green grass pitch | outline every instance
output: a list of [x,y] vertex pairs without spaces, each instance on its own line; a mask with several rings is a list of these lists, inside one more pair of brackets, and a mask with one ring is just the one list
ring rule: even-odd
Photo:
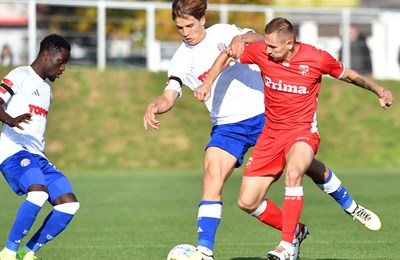
[[[135,171],[100,173],[74,172],[69,175],[81,204],[81,208],[67,229],[58,237],[43,247],[37,254],[39,259],[58,259],[151,260],[164,260],[168,252],[173,246],[183,243],[196,244],[197,235],[196,230],[197,207],[201,194],[201,172],[187,170],[167,171],[133,170]],[[309,225],[310,235],[301,246],[301,260],[384,259],[400,259],[399,228],[400,211],[398,186],[400,175],[395,173],[345,172],[337,173],[354,198],[361,204],[375,211],[381,218],[383,226],[379,232],[369,231],[346,215],[330,196],[323,194],[308,178],[304,180],[305,200],[301,221]],[[280,232],[266,226],[239,210],[235,204],[240,184],[242,169],[238,169],[228,181],[224,189],[224,200],[223,217],[217,235],[215,250],[215,258],[219,260],[252,260],[265,259],[266,252],[276,246],[280,239]],[[16,197],[2,178],[0,182],[0,246],[4,245],[16,211],[23,198]],[[270,189],[268,197],[280,205],[283,197],[283,184],[280,180]],[[28,237],[32,235],[49,210],[50,206],[45,206]]]

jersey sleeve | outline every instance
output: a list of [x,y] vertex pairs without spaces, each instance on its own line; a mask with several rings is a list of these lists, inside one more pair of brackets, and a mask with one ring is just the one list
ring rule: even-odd
[[182,94],[182,89],[183,85],[187,85],[187,81],[186,77],[187,73],[187,69],[190,69],[189,61],[189,57],[185,53],[185,47],[183,42],[182,44],[175,53],[171,59],[168,71],[168,79],[164,90],[173,90],[178,92],[180,97]]
[[256,32],[252,29],[248,28],[242,28],[238,27],[234,24],[227,24],[225,25],[219,24],[219,26],[223,26],[226,28],[223,28],[223,32],[227,34],[227,35],[231,35],[232,39],[234,36],[241,35],[242,35],[249,32]]
[[182,81],[179,76],[169,75],[168,80],[166,83],[166,85],[164,91],[169,90],[173,90],[178,92],[180,97],[181,95],[182,97]]
[[17,69],[14,69],[2,79],[0,86],[0,96],[4,101],[6,103],[10,100],[13,95],[18,91],[18,87],[21,77],[22,76],[18,73]]
[[321,71],[325,74],[327,74],[335,78],[341,78],[343,75],[345,70],[345,66],[343,62],[337,60],[331,56],[328,52],[324,51],[320,50],[321,63],[320,61],[321,67]]
[[238,60],[240,63],[245,64],[256,64],[256,57],[258,57],[258,56],[257,52],[262,53],[262,49],[261,51],[260,48],[263,48],[264,42],[254,42],[256,43],[247,44],[245,47],[244,52],[243,52]]

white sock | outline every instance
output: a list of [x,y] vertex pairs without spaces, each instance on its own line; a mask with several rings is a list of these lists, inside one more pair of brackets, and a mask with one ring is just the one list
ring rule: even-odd
[[212,256],[213,255],[213,251],[207,248],[202,246],[198,246],[197,249],[201,252],[208,256]]
[[279,246],[283,247],[289,254],[293,254],[293,247],[291,243],[285,241],[281,241],[279,244]]
[[8,253],[9,254],[16,254],[16,252],[12,250],[5,247],[3,250],[3,251]]

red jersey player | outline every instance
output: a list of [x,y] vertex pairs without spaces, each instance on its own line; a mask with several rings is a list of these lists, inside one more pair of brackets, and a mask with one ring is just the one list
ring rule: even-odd
[[[392,93],[355,71],[345,67],[343,63],[334,59],[329,53],[307,44],[297,42],[292,24],[284,18],[275,18],[265,26],[265,42],[254,43],[246,46],[242,54],[234,54],[228,51],[221,54],[214,64],[203,86],[195,90],[195,97],[201,101],[207,100],[210,95],[209,88],[216,77],[227,64],[228,60],[238,56],[241,63],[256,64],[260,67],[264,82],[266,123],[246,167],[242,181],[238,203],[240,208],[248,213],[255,214],[265,223],[275,227],[274,223],[282,222],[282,239],[276,249],[268,252],[268,259],[279,260],[293,260],[292,243],[296,227],[299,221],[303,204],[303,194],[302,179],[305,172],[309,167],[317,151],[320,140],[317,127],[316,114],[318,103],[318,95],[323,75],[326,74],[373,92],[378,96],[381,107],[385,109],[392,104]],[[279,207],[264,204],[264,197],[271,184],[280,178],[285,168],[285,196],[282,208],[282,215],[278,214]]]

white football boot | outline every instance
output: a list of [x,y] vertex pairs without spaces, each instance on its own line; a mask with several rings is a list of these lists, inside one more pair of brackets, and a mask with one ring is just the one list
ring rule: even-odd
[[354,211],[355,212],[348,214],[352,216],[354,220],[357,220],[367,228],[370,230],[375,231],[379,230],[381,227],[381,222],[379,218],[376,214],[369,210],[359,205],[357,205],[357,206]]
[[298,257],[300,253],[300,246],[301,244],[306,238],[309,233],[307,226],[303,224],[299,223],[299,230],[297,234],[292,243],[293,248],[293,252],[289,259],[292,260],[296,260]]
[[270,251],[267,254],[267,259],[270,260],[290,260],[291,254],[287,251],[281,246],[279,246],[274,249],[276,250]]

